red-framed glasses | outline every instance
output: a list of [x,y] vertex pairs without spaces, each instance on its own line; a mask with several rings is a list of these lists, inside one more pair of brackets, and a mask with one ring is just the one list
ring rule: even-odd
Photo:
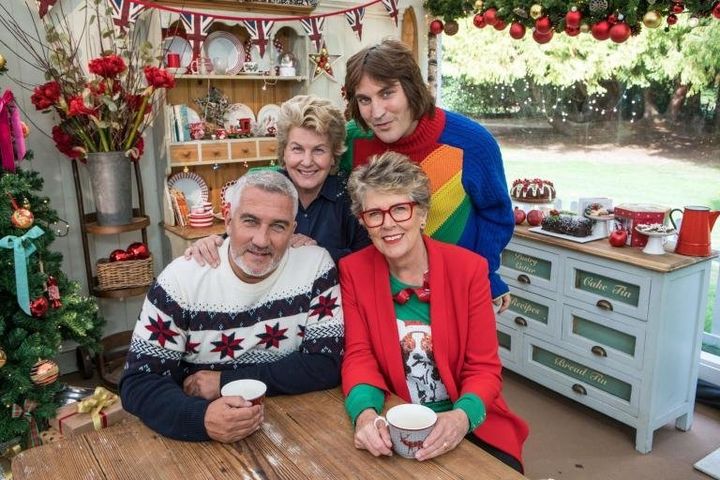
[[399,223],[404,222],[412,218],[414,208],[417,204],[417,202],[412,201],[395,204],[386,209],[371,209],[362,211],[360,215],[366,227],[369,228],[379,227],[384,223],[386,214],[389,214],[394,221]]

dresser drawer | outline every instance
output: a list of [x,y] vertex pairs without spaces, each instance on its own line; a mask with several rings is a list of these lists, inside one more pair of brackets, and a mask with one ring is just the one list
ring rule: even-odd
[[169,147],[170,155],[170,163],[182,163],[197,162],[199,157],[198,154],[198,145],[193,143],[194,144],[180,145],[174,145]]
[[204,143],[201,145],[202,161],[205,162],[210,162],[229,159],[228,148],[228,142],[219,142],[217,143]]
[[651,280],[649,276],[643,276],[590,263],[573,258],[566,258],[566,266],[565,293],[568,297],[577,299],[592,306],[588,309],[597,312],[610,311],[628,315],[643,321],[647,320]]
[[274,158],[278,158],[278,145],[276,140],[261,140],[258,142],[259,152],[259,157],[265,158],[268,157]]
[[605,365],[623,371],[628,371],[628,367],[634,369],[637,376],[643,365],[645,346],[645,325],[627,317],[625,321],[621,321],[594,313],[588,312],[570,305],[565,305],[563,309],[562,336],[563,344],[584,356],[593,357],[593,365]]
[[556,338],[559,336],[561,320],[558,303],[554,300],[517,288],[511,287],[511,302],[509,308],[499,316],[498,321],[511,327],[523,333],[529,331]]
[[517,371],[520,364],[520,361],[522,349],[522,334],[519,332],[511,328],[501,324],[497,324],[497,334],[499,346],[498,352],[504,367]]
[[253,159],[258,156],[257,151],[256,143],[253,139],[248,141],[234,142],[230,144],[231,152],[231,158],[236,159]]
[[558,292],[558,273],[561,268],[559,264],[559,256],[553,253],[535,248],[530,248],[520,244],[511,243],[502,251],[499,272],[508,284],[524,290],[530,290],[540,293],[544,290],[552,292]]
[[545,341],[526,335],[524,339],[522,362],[528,377],[566,396],[616,418],[618,417],[613,410],[634,417],[638,414],[638,400],[640,392],[640,380],[631,377],[624,373],[602,366],[598,366],[590,359],[582,357]]

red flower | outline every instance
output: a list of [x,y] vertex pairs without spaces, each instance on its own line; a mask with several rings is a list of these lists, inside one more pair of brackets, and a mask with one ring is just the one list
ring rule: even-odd
[[107,81],[98,81],[88,82],[86,86],[90,91],[94,95],[104,95],[108,93],[108,82],[112,83],[112,95],[119,94],[122,90],[122,84],[118,81],[114,81],[111,80]]
[[63,130],[58,124],[52,127],[52,136],[58,150],[64,154],[71,158],[77,158],[81,156],[81,152],[75,149],[74,138]]
[[84,115],[95,115],[95,110],[86,106],[82,96],[75,96],[70,98],[68,102],[68,116],[70,117]]
[[35,88],[31,97],[31,101],[37,110],[44,110],[49,108],[55,104],[59,100],[61,93],[60,85],[55,81],[51,81]]
[[112,54],[96,58],[90,61],[88,65],[90,72],[105,78],[114,78],[119,74],[125,71],[127,67],[124,60],[120,57],[113,54]]
[[[131,112],[135,112],[139,110],[142,105],[144,99],[144,95],[138,95],[126,94],[125,98],[128,108]],[[152,109],[152,102],[147,102],[144,113],[147,114],[151,113]]]
[[163,88],[173,88],[175,85],[175,80],[173,76],[165,70],[157,67],[147,66],[144,70],[145,76],[148,84],[156,89]]

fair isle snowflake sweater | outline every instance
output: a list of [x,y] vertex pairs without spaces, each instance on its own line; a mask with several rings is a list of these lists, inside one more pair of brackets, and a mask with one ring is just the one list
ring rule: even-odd
[[514,219],[503,166],[501,153],[495,139],[484,127],[462,115],[436,108],[433,117],[423,116],[412,133],[392,144],[385,144],[370,132],[364,130],[353,121],[348,123],[346,142],[348,149],[341,159],[340,168],[345,171],[366,163],[371,156],[390,151],[402,153],[421,166],[431,181],[431,203],[425,233],[434,239],[464,247],[485,257],[488,262],[492,298],[496,298],[508,292],[508,287],[497,273],[500,262],[500,254],[511,238],[514,228]]
[[210,402],[202,398],[187,396],[182,389],[182,382],[189,375],[200,370],[221,371],[221,385],[240,378],[259,379],[268,385],[267,395],[296,394],[335,387],[338,383],[344,338],[342,311],[336,267],[326,250],[318,247],[289,248],[276,271],[268,278],[256,284],[243,283],[233,272],[228,261],[228,239],[220,249],[221,265],[216,269],[178,258],[163,271],[149,290],[134,331],[120,388],[124,409],[137,416],[148,426],[162,435],[181,440],[202,441],[209,439],[204,426],[204,416]]

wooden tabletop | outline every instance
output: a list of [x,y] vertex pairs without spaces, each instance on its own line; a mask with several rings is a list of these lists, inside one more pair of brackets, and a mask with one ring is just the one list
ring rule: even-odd
[[12,469],[15,480],[52,478],[57,480],[98,479],[282,479],[391,478],[501,480],[518,480],[526,478],[466,440],[450,452],[429,461],[419,462],[397,456],[377,458],[354,447],[351,424],[344,410],[342,397],[339,388],[296,396],[265,398],[265,420],[260,430],[242,441],[229,445],[213,442],[196,443],[175,441],[156,434],[134,418],[96,432],[92,432],[21,452],[13,460]]
[[514,237],[555,246],[633,265],[650,270],[666,273],[717,257],[719,252],[713,251],[710,257],[691,257],[668,252],[663,255],[650,255],[643,253],[641,247],[614,247],[610,245],[607,239],[603,239],[584,243],[573,242],[573,241],[529,231],[530,226],[522,225],[515,225]]

